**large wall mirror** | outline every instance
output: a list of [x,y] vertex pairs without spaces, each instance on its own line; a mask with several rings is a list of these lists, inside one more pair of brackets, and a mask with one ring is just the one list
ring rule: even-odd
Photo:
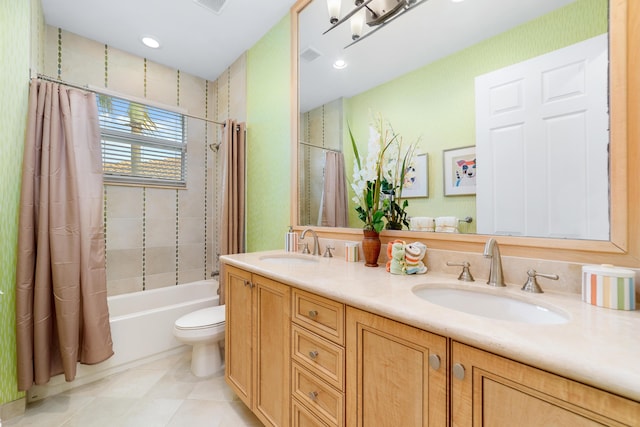
[[[345,185],[348,199],[346,224],[322,214],[327,195],[325,159],[342,156],[347,181],[351,180],[354,158],[348,130],[352,132],[361,151],[366,151],[372,117],[381,114],[407,142],[417,141],[419,173],[427,188],[407,200],[409,216],[471,218],[471,222],[459,222],[457,234],[402,230],[383,233],[387,236],[428,240],[433,248],[472,250],[490,235],[496,235],[511,254],[555,259],[609,261],[630,265],[637,264],[633,247],[637,242],[626,222],[638,212],[628,207],[626,155],[637,150],[627,143],[627,2],[602,0],[470,0],[459,2],[440,0],[418,1],[386,25],[365,26],[354,44],[354,33],[359,30],[347,21],[330,30],[327,0],[301,0],[292,8],[293,76],[297,89],[292,117],[295,159],[292,216],[299,226],[317,226],[326,236],[350,238],[363,227],[355,212],[348,181]],[[458,151],[477,160],[477,173],[472,191],[452,192],[449,181]],[[343,0],[339,19],[355,8],[352,1]],[[553,112],[541,112],[551,104]],[[336,61],[344,61],[342,69]]]

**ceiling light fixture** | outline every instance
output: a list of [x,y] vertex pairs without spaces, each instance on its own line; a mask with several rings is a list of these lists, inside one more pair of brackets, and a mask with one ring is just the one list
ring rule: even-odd
[[341,59],[339,59],[334,62],[333,67],[336,69],[343,69],[347,67],[347,62]]
[[340,13],[341,5],[341,0],[327,0],[328,11],[329,15],[329,19],[331,24],[335,24],[338,22]]
[[141,39],[142,43],[146,46],[153,49],[156,49],[160,47],[160,45],[159,41],[155,38],[151,36],[142,36]]
[[[353,42],[344,47],[346,48],[363,40],[408,11],[427,1],[428,0],[354,0],[355,7],[342,18],[338,20],[339,12],[339,6],[337,8],[332,4],[337,0],[327,0],[329,10],[331,27],[322,34],[325,34],[345,22],[351,18],[351,32]],[[364,22],[372,29],[362,36]]]

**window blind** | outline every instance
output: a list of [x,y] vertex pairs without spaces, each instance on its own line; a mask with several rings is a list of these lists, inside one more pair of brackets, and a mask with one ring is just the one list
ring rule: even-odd
[[166,185],[184,187],[186,183],[186,129],[185,120],[182,114],[112,96],[100,94],[97,98],[100,125],[104,178],[106,182],[117,182],[144,185]]

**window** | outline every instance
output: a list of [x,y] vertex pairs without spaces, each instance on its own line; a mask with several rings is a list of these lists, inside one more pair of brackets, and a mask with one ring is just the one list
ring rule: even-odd
[[186,186],[186,130],[184,116],[179,113],[107,95],[97,95],[101,139],[104,181],[145,185],[165,185],[182,187]]

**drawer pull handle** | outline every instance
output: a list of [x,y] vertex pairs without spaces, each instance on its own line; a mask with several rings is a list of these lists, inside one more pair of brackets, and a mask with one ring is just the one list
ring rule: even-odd
[[430,354],[428,360],[429,360],[429,364],[431,368],[437,371],[440,367],[441,365],[441,361],[439,356],[435,354]]
[[315,319],[317,317],[318,313],[316,310],[310,310],[308,314],[310,318]]
[[455,363],[453,367],[453,373],[454,377],[460,380],[463,380],[465,376],[465,369],[463,365],[459,363]]
[[318,351],[313,350],[315,351],[310,351],[309,353],[309,357],[314,360],[318,357],[319,354]]
[[309,398],[313,401],[315,401],[317,400],[318,392],[316,391],[312,391],[308,393]]

